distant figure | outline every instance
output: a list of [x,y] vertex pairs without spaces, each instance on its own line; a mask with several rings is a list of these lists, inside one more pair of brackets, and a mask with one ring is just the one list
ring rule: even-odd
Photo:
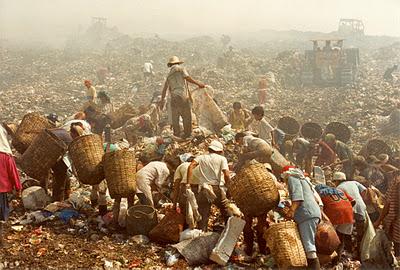
[[232,128],[236,130],[240,130],[242,131],[246,129],[248,125],[251,121],[251,116],[250,112],[242,108],[242,106],[240,102],[234,102],[233,105],[233,109],[230,111],[229,116],[229,124],[230,122]]
[[144,64],[143,69],[145,84],[146,84],[150,81],[151,81],[154,76],[154,74],[153,61],[151,60],[145,63]]
[[392,73],[397,70],[398,66],[399,65],[395,65],[392,67],[387,69],[384,74],[383,77],[385,81],[389,82],[393,82],[394,77]]
[[98,80],[100,84],[104,84],[106,79],[109,72],[109,69],[106,67],[101,67],[97,69],[96,73]]
[[267,91],[268,83],[266,76],[261,76],[259,80],[258,87],[258,96],[259,104],[260,106],[265,104],[266,100]]
[[86,100],[90,102],[96,103],[97,93],[97,92],[93,85],[92,87],[92,82],[89,80],[85,80],[84,83],[87,89],[86,90]]

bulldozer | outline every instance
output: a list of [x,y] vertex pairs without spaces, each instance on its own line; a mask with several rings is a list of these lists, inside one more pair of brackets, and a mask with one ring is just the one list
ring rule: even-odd
[[334,86],[341,86],[355,83],[357,77],[359,64],[359,48],[348,48],[344,49],[343,45],[344,39],[312,39],[313,49],[305,51],[305,60],[304,67],[301,74],[301,80],[303,85]]

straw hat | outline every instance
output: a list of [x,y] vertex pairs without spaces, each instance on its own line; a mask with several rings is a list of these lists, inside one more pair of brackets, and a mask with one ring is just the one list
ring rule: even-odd
[[168,65],[179,64],[185,63],[184,62],[180,60],[177,56],[173,56],[169,59],[168,64]]

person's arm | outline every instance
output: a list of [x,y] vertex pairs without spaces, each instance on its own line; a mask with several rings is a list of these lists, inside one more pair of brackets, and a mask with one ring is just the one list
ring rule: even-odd
[[168,82],[166,79],[164,85],[162,92],[161,101],[161,108],[162,110],[165,104],[165,101],[166,95],[168,88]]
[[382,223],[384,219],[387,215],[389,211],[390,204],[388,200],[385,204],[383,209],[377,221],[373,224],[375,228],[378,228],[381,223]]
[[196,85],[200,88],[204,88],[205,86],[206,85],[200,82],[195,80],[189,76],[188,76],[186,77],[185,78],[186,81]]
[[182,179],[182,175],[180,171],[180,168],[178,167],[174,175],[173,191],[172,194],[171,198],[175,208],[176,208],[176,206],[178,198],[180,191],[180,186]]
[[229,170],[226,170],[226,169],[222,171],[224,176],[225,184],[226,185],[228,185],[230,181],[230,174]]
[[190,185],[191,184],[193,179],[192,180],[193,174],[193,170],[198,166],[198,162],[194,160],[193,160],[189,166],[188,168],[187,177],[187,185]]

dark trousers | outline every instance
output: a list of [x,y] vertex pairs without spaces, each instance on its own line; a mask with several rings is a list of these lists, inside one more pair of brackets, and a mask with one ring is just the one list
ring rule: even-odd
[[70,180],[67,174],[67,169],[68,169],[64,162],[61,160],[56,163],[56,165],[52,167],[54,179],[53,182],[53,187],[52,200],[55,201],[62,201],[66,199],[68,197],[70,189]]
[[179,137],[181,136],[181,132],[179,122],[180,116],[183,119],[184,135],[185,138],[190,137],[192,132],[192,122],[191,105],[190,100],[177,95],[173,95],[171,98],[171,109],[172,125],[174,133],[174,135]]
[[199,212],[202,218],[198,223],[197,228],[207,232],[208,224],[208,222],[211,208],[212,204],[218,207],[225,222],[227,221],[228,217],[223,201],[227,198],[225,196],[221,191],[221,190],[219,186],[212,186],[214,192],[216,196],[216,198],[213,202],[209,202],[205,194],[205,192],[203,189],[199,194],[196,189],[197,188],[192,188],[196,195],[196,199],[198,204],[199,210]]
[[[268,228],[269,226],[267,222],[267,214],[264,214],[255,218],[257,218],[257,224],[255,227],[255,234],[257,238],[258,248],[259,246],[259,252],[262,254],[266,254],[266,241],[263,236],[264,232],[264,230]],[[243,232],[244,236],[244,242],[246,246],[245,251],[247,255],[251,256],[253,251],[254,237],[253,225],[253,221],[254,217],[249,216],[245,216],[244,218],[246,222]]]

